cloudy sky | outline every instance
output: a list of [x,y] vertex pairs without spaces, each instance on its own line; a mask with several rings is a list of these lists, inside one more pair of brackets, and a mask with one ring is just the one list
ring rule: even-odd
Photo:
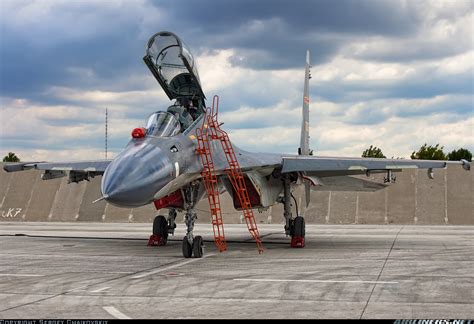
[[221,97],[221,119],[235,144],[245,149],[257,151],[295,153],[299,144],[305,51],[311,49],[313,66],[310,86],[311,146],[318,155],[357,156],[371,144],[380,147],[388,157],[407,157],[424,143],[444,145],[446,152],[463,146],[474,152],[473,80],[474,76],[473,0],[425,1],[269,0],[71,1],[46,1],[1,0],[0,5],[0,101],[1,111],[0,155],[14,151],[24,160],[63,160],[104,158],[104,111],[109,108],[109,151],[115,154],[128,142],[132,128],[143,126],[147,116],[153,111],[166,109],[170,102],[142,61],[147,40],[155,32],[165,30],[174,32],[187,43],[196,58],[204,91],[209,99],[216,93]]

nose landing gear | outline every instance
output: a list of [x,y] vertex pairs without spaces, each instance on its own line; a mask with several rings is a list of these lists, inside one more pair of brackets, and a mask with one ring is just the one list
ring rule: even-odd
[[197,214],[195,210],[195,206],[200,196],[200,182],[195,182],[189,187],[183,189],[186,212],[185,217],[185,223],[187,227],[187,235],[183,238],[182,247],[183,256],[186,258],[190,258],[192,256],[195,258],[201,258],[203,255],[203,240],[201,236],[194,236],[193,232],[195,221],[197,218]]

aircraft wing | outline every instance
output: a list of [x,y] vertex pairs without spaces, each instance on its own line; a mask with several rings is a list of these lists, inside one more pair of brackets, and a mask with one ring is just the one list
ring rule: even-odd
[[103,174],[106,168],[111,161],[112,160],[91,160],[89,161],[57,162],[32,162],[10,163],[6,163],[4,166],[4,170],[8,172],[12,172],[28,170],[30,169],[45,170],[44,174],[42,176],[43,180],[46,180],[58,178],[66,176],[66,171],[69,171],[69,182],[78,182],[84,180],[89,180],[89,177],[92,177]]
[[[299,173],[305,181],[305,186],[306,206],[308,206],[310,201],[309,186],[314,186],[317,190],[330,191],[375,191],[383,188],[387,186],[386,182],[394,182],[395,178],[391,173],[407,169],[427,169],[427,174],[429,178],[433,178],[433,174],[432,170],[435,168],[444,168],[449,164],[456,164],[461,165],[466,170],[470,170],[470,164],[467,160],[455,161],[414,160],[400,159],[358,158],[324,157],[302,156],[296,156],[294,157],[283,157],[282,166],[282,173]],[[387,173],[383,184],[369,179],[364,179],[350,176],[357,175],[368,175],[372,173]]]
[[352,175],[363,174],[369,172],[382,172],[390,170],[395,171],[403,169],[425,169],[444,168],[449,164],[460,164],[465,170],[470,170],[470,164],[467,160],[455,161],[416,160],[400,159],[361,158],[320,157],[306,156],[295,156],[293,157],[283,157],[282,168],[282,173],[303,172],[307,175],[311,175],[323,177]]

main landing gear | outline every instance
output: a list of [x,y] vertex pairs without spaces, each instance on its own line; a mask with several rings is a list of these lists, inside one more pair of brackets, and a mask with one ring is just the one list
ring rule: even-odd
[[291,236],[291,248],[303,248],[305,245],[305,221],[303,217],[299,216],[292,218],[292,208],[291,199],[293,198],[298,213],[296,201],[292,195],[290,186],[291,182],[288,176],[283,177],[284,194],[283,199],[284,208],[285,228],[285,234]]

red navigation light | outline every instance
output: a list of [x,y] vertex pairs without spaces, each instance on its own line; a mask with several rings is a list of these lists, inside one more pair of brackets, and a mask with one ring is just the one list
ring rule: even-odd
[[145,137],[146,131],[146,129],[144,128],[135,128],[132,132],[131,134],[133,138],[141,138]]

